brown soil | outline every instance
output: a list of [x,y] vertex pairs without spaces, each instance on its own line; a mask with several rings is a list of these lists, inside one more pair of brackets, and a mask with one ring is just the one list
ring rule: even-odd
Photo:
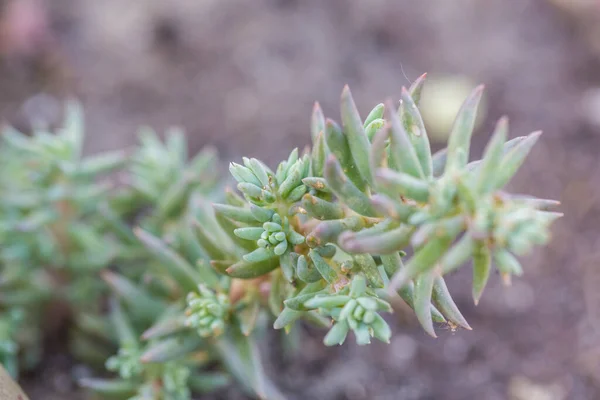
[[[439,339],[428,338],[409,317],[395,327],[392,345],[375,344],[363,349],[351,343],[328,350],[321,343],[323,332],[305,331],[300,353],[284,357],[275,333],[264,347],[270,372],[291,399],[531,399],[536,389],[553,399],[599,399],[600,329],[594,312],[600,303],[594,283],[600,278],[595,257],[600,228],[598,151],[600,147],[600,129],[589,124],[579,104],[586,89],[600,84],[599,66],[572,21],[544,0],[519,1],[435,0],[427,2],[385,0],[359,1],[331,0],[129,1],[125,7],[120,0],[55,0],[47,4],[48,25],[32,48],[4,46],[0,78],[0,114],[20,127],[34,109],[55,115],[52,97],[30,97],[41,91],[61,99],[69,93],[81,98],[87,111],[89,152],[130,145],[138,125],[146,124],[161,130],[173,123],[187,128],[194,150],[207,143],[217,147],[225,160],[253,155],[272,162],[286,155],[291,146],[304,146],[308,140],[308,119],[313,101],[319,99],[327,115],[338,116],[337,103],[343,84],[349,83],[362,111],[389,95],[398,95],[400,87],[426,70],[430,75],[459,74],[486,84],[489,113],[475,140],[475,151],[480,153],[495,119],[504,114],[510,115],[513,136],[540,129],[546,133],[513,185],[513,190],[561,200],[566,217],[555,225],[552,245],[525,260],[526,274],[507,289],[495,278],[477,308],[470,299],[470,275],[466,270],[450,278],[450,287],[474,331],[439,331]],[[70,381],[72,362],[55,347],[40,370],[26,378],[23,386],[33,399],[78,398]],[[233,390],[217,395],[221,398],[244,398]],[[29,98],[29,107],[20,107]]]

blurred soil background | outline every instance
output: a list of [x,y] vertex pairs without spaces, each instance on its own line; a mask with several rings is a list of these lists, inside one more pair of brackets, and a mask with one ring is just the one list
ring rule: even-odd
[[[224,161],[254,155],[274,165],[294,146],[305,146],[309,140],[309,118],[313,101],[319,100],[327,116],[339,119],[338,100],[343,85],[349,83],[362,114],[387,97],[400,95],[400,88],[427,71],[432,81],[450,76],[486,85],[487,113],[475,137],[474,152],[480,156],[496,118],[508,114],[513,137],[542,128],[544,135],[512,185],[514,191],[561,200],[565,217],[554,225],[554,242],[525,260],[526,274],[506,289],[494,278],[477,308],[472,304],[468,269],[449,278],[449,286],[474,331],[438,330],[439,339],[428,338],[409,313],[396,312],[393,342],[361,348],[349,341],[342,347],[327,349],[321,343],[323,333],[305,329],[300,352],[287,356],[276,334],[271,334],[263,346],[269,371],[290,399],[355,400],[495,399],[533,400],[600,399],[600,177],[600,2],[596,0],[433,0],[425,2],[389,0],[181,0],[175,1],[145,0],[5,0],[0,2],[0,117],[25,131],[32,117],[60,121],[60,100],[73,95],[82,101],[86,111],[89,152],[125,147],[133,143],[139,125],[148,125],[160,131],[174,124],[186,128],[194,151],[207,144],[217,147]],[[81,399],[71,376],[89,373],[64,355],[64,338],[53,338],[44,367],[25,378],[23,384],[32,399]],[[213,398],[244,399],[233,388]]]

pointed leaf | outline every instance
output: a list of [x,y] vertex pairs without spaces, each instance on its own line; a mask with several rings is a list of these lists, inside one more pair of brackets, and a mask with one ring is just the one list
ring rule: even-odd
[[414,287],[414,309],[417,317],[426,332],[433,337],[437,337],[434,330],[430,304],[434,282],[435,272],[428,272],[422,274],[416,279]]
[[214,203],[213,206],[216,214],[225,216],[235,221],[246,223],[255,223],[259,221],[257,219],[250,209],[241,207],[233,206],[225,204],[218,204]]
[[111,288],[128,307],[130,307],[135,314],[152,321],[157,315],[165,309],[166,305],[143,290],[135,285],[128,279],[112,272],[106,270],[101,272],[101,276],[108,284]]
[[437,276],[434,281],[433,294],[433,301],[438,310],[449,320],[457,325],[471,331],[472,329],[460,312],[453,300],[448,290],[444,280],[441,276]]
[[135,345],[137,345],[137,338],[130,321],[129,320],[124,313],[119,303],[116,299],[111,299],[110,306],[110,319],[112,326],[115,330],[121,347]]
[[81,378],[78,382],[81,387],[88,389],[98,394],[105,396],[116,396],[126,398],[128,398],[135,395],[140,385],[129,380],[113,379],[85,378]]
[[309,216],[321,220],[343,219],[345,212],[337,203],[330,202],[307,193],[302,197],[302,207],[307,211]]
[[425,178],[422,169],[414,147],[410,139],[401,122],[400,118],[394,110],[391,104],[387,104],[386,108],[388,119],[390,123],[390,132],[391,136],[390,147],[390,153],[394,166],[399,171],[417,178]]
[[335,270],[324,260],[318,252],[313,249],[309,250],[309,256],[313,263],[316,268],[326,281],[332,284],[337,281],[337,274]]
[[384,283],[378,269],[376,264],[373,258],[370,254],[357,254],[353,256],[355,264],[363,273],[369,282],[370,286],[374,288],[383,288]]
[[442,175],[444,171],[447,159],[447,147],[436,152],[432,157],[432,174],[434,177],[438,177]]
[[396,172],[390,169],[383,168],[376,171],[376,182],[379,189],[393,198],[397,198],[403,196],[425,204],[428,201],[430,192],[428,183],[422,180],[400,172]]
[[331,193],[331,190],[327,184],[326,180],[324,178],[312,177],[302,179],[303,183],[311,188],[321,192],[327,193]]
[[146,330],[141,336],[143,340],[147,340],[154,339],[180,332],[186,329],[185,323],[186,317],[183,315],[176,315],[158,321],[151,327]]
[[450,134],[448,145],[447,159],[445,169],[446,173],[456,171],[463,167],[467,164],[469,156],[471,139],[473,132],[477,115],[477,110],[485,87],[481,85],[476,88],[473,91],[465,101],[459,111]]
[[423,247],[416,251],[412,258],[409,260],[404,269],[400,270],[392,279],[389,286],[391,291],[400,289],[411,280],[431,270],[451,245],[454,236],[450,235],[443,236],[434,238],[427,242]]
[[344,173],[359,190],[363,191],[366,187],[366,182],[362,179],[358,170],[354,163],[346,135],[344,135],[341,129],[334,121],[327,119],[326,122],[326,130],[325,139],[329,153],[333,154],[343,169]]
[[421,96],[423,87],[426,79],[427,73],[424,73],[412,83],[408,91],[413,99],[415,104],[418,106],[420,101]]
[[237,313],[240,323],[240,329],[243,335],[249,336],[255,328],[260,309],[260,303],[257,301],[253,301],[246,306],[240,311]]
[[273,328],[277,330],[285,328],[304,315],[304,312],[291,309],[286,307],[278,316],[274,323]]
[[320,222],[309,234],[306,238],[306,243],[312,248],[325,245],[331,242],[335,242],[343,231],[350,230],[356,231],[364,227],[364,221],[361,217],[353,216],[339,220],[329,220]]
[[401,102],[399,113],[404,127],[414,148],[422,170],[425,177],[431,177],[433,173],[432,157],[430,145],[426,130],[420,113],[415,102],[407,90],[403,87],[402,91]]
[[323,132],[324,132],[325,128],[325,120],[324,115],[319,103],[315,102],[312,112],[311,119],[311,136],[314,144],[316,143],[318,135]]
[[375,320],[371,324],[373,331],[373,336],[379,340],[385,343],[390,343],[390,340],[392,333],[390,328],[386,321],[378,314],[375,314]]
[[484,194],[488,193],[490,189],[494,186],[495,177],[500,167],[500,163],[502,159],[504,146],[508,132],[508,119],[505,117],[499,120],[497,124],[492,138],[487,146],[481,163],[478,168],[477,182],[475,189],[476,193]]
[[363,231],[355,233],[347,231],[339,236],[338,243],[341,248],[351,253],[387,254],[401,250],[408,244],[414,228],[403,224],[388,231],[376,232],[370,235]]
[[172,250],[162,241],[149,233],[137,227],[134,232],[140,241],[150,252],[156,256],[162,269],[174,277],[185,289],[190,291],[195,290],[196,286],[199,282],[210,282],[211,285],[217,283],[215,275],[201,276],[198,271],[191,266],[188,262]]
[[266,260],[257,262],[248,262],[243,260],[236,263],[227,268],[226,273],[233,278],[246,279],[252,279],[267,274],[279,266],[279,259],[274,257],[273,257]]
[[473,282],[472,293],[475,304],[477,305],[489,278],[491,266],[491,256],[488,247],[482,242],[476,242],[473,254]]
[[497,189],[506,185],[514,175],[523,163],[525,159],[541,135],[541,131],[532,133],[518,144],[503,157],[495,177],[494,183],[491,189]]
[[189,336],[164,339],[153,344],[141,355],[140,360],[144,363],[163,363],[182,358],[198,349],[202,345],[203,341],[198,335],[190,335]]
[[372,178],[370,168],[370,143],[364,131],[363,124],[351,94],[349,87],[346,85],[343,90],[341,97],[341,116],[343,127],[352,156],[354,163],[360,175],[367,183],[372,184]]
[[441,268],[442,274],[444,275],[453,271],[465,263],[472,254],[474,247],[474,241],[468,232],[456,243],[450,249],[442,258],[439,263]]
[[339,163],[331,154],[327,160],[325,168],[325,176],[328,185],[331,189],[341,201],[353,210],[358,213],[365,216],[377,216],[376,210],[371,205],[368,197],[353,184],[343,172]]
[[327,153],[324,135],[324,131],[320,131],[317,135],[314,141],[312,150],[311,161],[312,175],[318,177],[322,177],[324,172],[324,167]]

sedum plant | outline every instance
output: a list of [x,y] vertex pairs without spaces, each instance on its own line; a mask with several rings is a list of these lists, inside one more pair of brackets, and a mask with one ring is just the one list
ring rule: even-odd
[[[481,160],[469,162],[470,141],[483,88],[476,88],[462,106],[452,130],[447,148],[432,155],[425,127],[417,106],[425,75],[407,89],[403,89],[399,106],[390,102],[378,105],[363,119],[359,114],[347,86],[341,96],[341,125],[324,117],[318,104],[314,107],[311,126],[313,147],[300,156],[296,150],[273,171],[257,159],[243,159],[243,165],[231,163],[230,170],[244,199],[230,197],[228,204],[215,204],[215,213],[227,222],[221,226],[235,240],[242,240],[239,253],[230,253],[212,263],[220,272],[237,279],[268,280],[279,296],[271,308],[276,317],[274,328],[288,328],[298,318],[326,318],[332,326],[324,340],[326,345],[342,344],[351,330],[359,344],[369,343],[371,336],[388,343],[392,331],[379,313],[392,311],[386,299],[397,294],[413,307],[422,326],[430,335],[435,336],[433,321],[471,329],[451,298],[443,277],[471,260],[473,267],[473,298],[477,304],[494,265],[506,282],[523,271],[515,257],[548,240],[548,225],[561,214],[545,210],[558,202],[506,193],[503,188],[516,172],[539,137],[539,133],[507,140],[507,119],[500,120]],[[403,262],[407,248],[413,254]]]
[[412,308],[425,331],[435,337],[434,323],[471,329],[451,297],[443,277],[466,265],[472,265],[472,297],[477,304],[494,268],[506,283],[523,272],[517,257],[549,241],[549,224],[562,214],[548,210],[558,202],[505,192],[505,188],[539,137],[539,133],[508,140],[508,120],[500,119],[481,160],[469,160],[470,141],[483,88],[477,87],[459,110],[446,148],[433,154],[418,106],[425,75],[401,93],[400,103],[377,104],[364,119],[360,116],[347,86],[341,95],[341,124],[325,118],[318,104],[313,109],[311,124],[312,146],[301,152],[294,148],[286,159],[272,168],[254,157],[228,166],[237,190],[227,188],[219,195],[214,151],[204,150],[189,161],[183,133],[171,129],[163,141],[151,130],[143,130],[136,150],[82,158],[83,122],[77,105],[69,105],[65,126],[54,136],[43,130],[29,137],[7,129],[1,150],[0,201],[0,287],[0,359],[15,375],[22,359],[34,366],[45,328],[40,307],[50,299],[65,303],[72,321],[69,337],[72,355],[113,376],[81,379],[81,384],[102,398],[145,399],[185,399],[229,385],[231,377],[251,396],[270,399],[285,398],[263,371],[257,344],[269,324],[288,333],[299,319],[326,329],[323,342],[328,346],[344,344],[350,334],[362,346],[374,338],[388,343],[393,332],[384,317],[393,310],[389,302],[399,296]]

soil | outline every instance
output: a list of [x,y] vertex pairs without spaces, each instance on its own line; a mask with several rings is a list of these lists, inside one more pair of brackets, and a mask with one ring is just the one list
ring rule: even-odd
[[[377,343],[365,348],[350,343],[327,350],[321,343],[323,332],[303,328],[300,352],[286,357],[275,333],[263,345],[268,370],[290,399],[401,399],[405,400],[450,399],[600,399],[600,315],[596,315],[600,300],[595,282],[600,282],[598,243],[600,228],[600,172],[597,165],[600,131],[582,104],[588,89],[600,86],[600,65],[574,21],[545,0],[467,0],[418,2],[390,0],[353,1],[331,0],[129,1],[126,7],[118,0],[55,0],[41,3],[43,12],[27,18],[5,6],[3,32],[30,32],[19,46],[9,46],[4,33],[0,81],[0,116],[25,129],[27,118],[37,111],[58,119],[56,100],[72,94],[81,99],[86,110],[89,152],[130,146],[140,125],[149,125],[160,131],[173,124],[187,128],[193,151],[204,145],[216,146],[224,160],[253,155],[271,163],[283,158],[290,147],[307,145],[311,104],[319,99],[327,115],[338,118],[337,102],[343,85],[348,83],[363,113],[425,71],[432,77],[453,74],[486,84],[487,116],[475,138],[474,152],[480,154],[496,118],[509,114],[514,137],[542,128],[544,136],[512,185],[512,190],[560,200],[566,217],[554,225],[552,245],[525,259],[526,274],[506,289],[494,278],[477,308],[472,304],[468,269],[449,278],[449,286],[474,331],[438,330],[439,339],[428,338],[408,313],[392,316],[394,335],[391,346]],[[50,347],[44,365],[22,383],[32,399],[81,399],[71,380],[72,372],[88,373],[65,356],[58,343]],[[232,388],[215,398],[245,398]]]

